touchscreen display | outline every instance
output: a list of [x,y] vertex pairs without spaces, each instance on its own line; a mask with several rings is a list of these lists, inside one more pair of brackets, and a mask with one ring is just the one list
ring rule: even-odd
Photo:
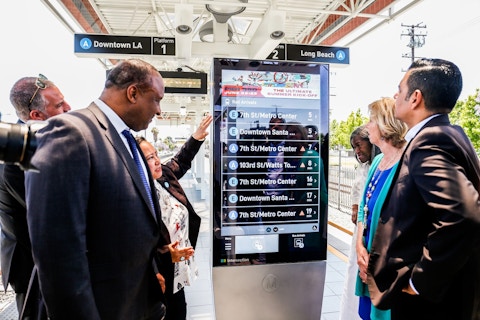
[[326,255],[327,188],[328,148],[328,110],[329,106],[328,65],[227,59],[214,59],[213,69],[214,91],[213,178],[214,238],[213,266],[276,263],[324,260]]

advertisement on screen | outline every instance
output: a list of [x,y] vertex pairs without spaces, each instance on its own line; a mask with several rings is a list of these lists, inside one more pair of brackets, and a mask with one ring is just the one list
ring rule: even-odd
[[316,64],[224,59],[214,59],[213,70],[214,126],[213,141],[213,206],[214,210],[213,229],[213,266],[234,266],[326,260],[326,249],[328,141],[328,107],[329,96],[328,83],[329,65]]

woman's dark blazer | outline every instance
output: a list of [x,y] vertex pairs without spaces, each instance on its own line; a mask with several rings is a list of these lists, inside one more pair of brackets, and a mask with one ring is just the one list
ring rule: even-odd
[[162,164],[162,177],[156,180],[172,195],[188,209],[189,217],[189,238],[192,245],[195,249],[200,228],[201,219],[195,211],[192,205],[186,195],[179,181],[191,167],[191,164],[195,156],[198,152],[203,142],[190,137],[173,158],[165,164]]

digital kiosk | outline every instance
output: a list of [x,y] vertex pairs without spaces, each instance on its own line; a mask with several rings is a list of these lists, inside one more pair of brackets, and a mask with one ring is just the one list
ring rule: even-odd
[[326,266],[327,228],[328,127],[329,93],[329,68],[328,64],[226,59],[215,58],[213,64],[213,84],[214,126],[212,142],[212,186],[213,220],[212,274],[216,320],[320,319],[321,314]]

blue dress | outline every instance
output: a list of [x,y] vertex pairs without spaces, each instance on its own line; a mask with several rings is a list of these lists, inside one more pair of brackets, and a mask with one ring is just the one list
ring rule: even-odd
[[[368,174],[367,181],[359,208],[358,217],[358,221],[365,225],[364,240],[366,244],[367,251],[370,252],[371,248],[371,244],[377,227],[381,209],[385,200],[387,194],[393,180],[394,175],[398,166],[398,162],[390,168],[386,170],[378,170],[378,165],[383,157],[383,153],[374,158]],[[367,285],[362,282],[359,276],[357,276],[356,287],[356,295],[360,296],[359,315],[364,320],[390,320],[390,310],[381,310],[372,305],[370,299]]]

